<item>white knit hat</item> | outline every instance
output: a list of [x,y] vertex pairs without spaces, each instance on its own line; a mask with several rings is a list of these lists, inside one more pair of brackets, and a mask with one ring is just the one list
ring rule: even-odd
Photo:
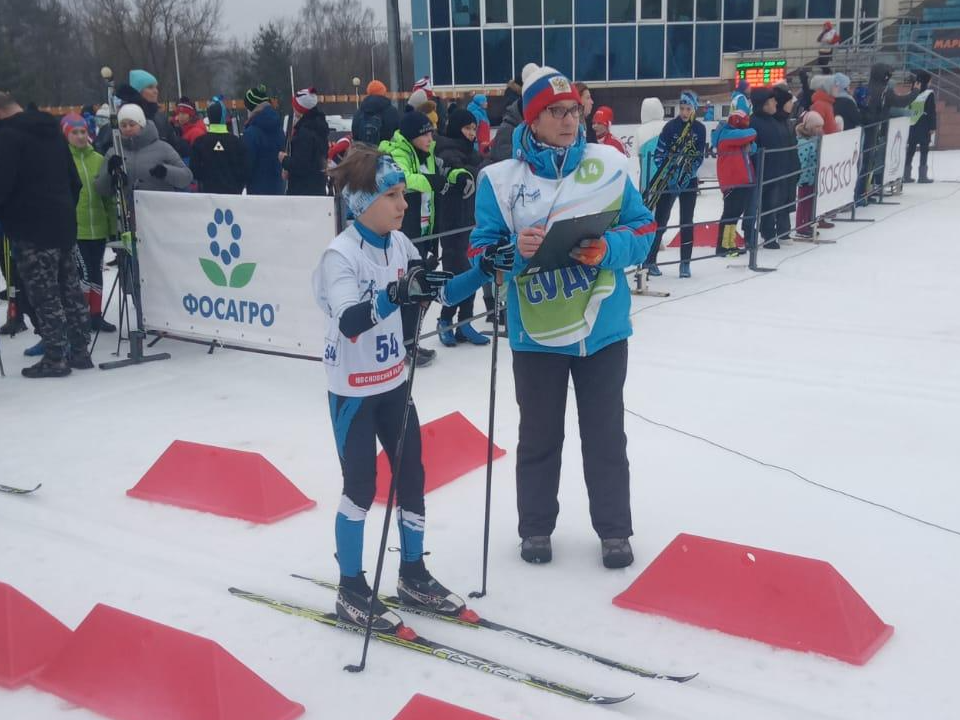
[[135,122],[142,127],[146,127],[146,119],[143,109],[137,104],[129,103],[122,106],[118,113],[118,123],[122,123],[125,119]]

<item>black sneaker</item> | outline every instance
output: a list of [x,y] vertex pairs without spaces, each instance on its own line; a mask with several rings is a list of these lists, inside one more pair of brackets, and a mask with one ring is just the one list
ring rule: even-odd
[[39,362],[32,366],[23,368],[21,372],[24,377],[32,379],[52,377],[63,377],[71,374],[71,369],[67,362],[64,358],[55,359],[45,355]]
[[[372,592],[367,583],[365,577],[363,573],[355,578],[342,578],[338,590],[336,605],[336,611],[339,618],[344,621],[365,628],[368,621],[368,615],[371,605]],[[374,631],[392,634],[400,634],[404,626],[400,617],[385,606],[378,598],[374,598],[372,610],[374,617],[372,627]]]
[[463,599],[449,590],[435,579],[424,566],[422,558],[415,563],[403,563],[401,569],[397,588],[398,596],[404,604],[422,607],[436,613],[457,617],[465,610],[466,605]]
[[605,567],[611,569],[625,568],[633,563],[634,559],[631,546],[628,538],[608,538],[601,540],[602,560]]
[[529,563],[544,564],[551,562],[552,558],[552,549],[550,536],[532,536],[522,539],[521,548],[521,558]]

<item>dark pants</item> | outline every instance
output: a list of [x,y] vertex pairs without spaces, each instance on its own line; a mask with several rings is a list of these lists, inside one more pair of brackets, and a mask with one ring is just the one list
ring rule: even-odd
[[[469,232],[450,236],[446,236],[440,239],[442,251],[442,266],[445,271],[452,272],[455,276],[471,270],[471,264],[467,255],[469,244]],[[459,310],[458,320],[462,322],[472,317],[474,310],[474,294],[464,300],[460,304],[453,306],[442,306],[440,313],[441,320],[452,321]]]
[[629,477],[624,420],[623,388],[626,375],[628,349],[624,339],[585,358],[544,352],[513,352],[513,366],[517,401],[520,409],[520,420],[516,472],[520,537],[552,535],[559,511],[558,497],[568,383],[571,375],[576,395],[584,476],[588,492],[592,525],[600,538],[624,538],[632,535]]
[[[738,187],[727,190],[723,195],[724,199],[721,221],[719,225],[716,251],[735,249],[735,244],[724,246],[723,239],[727,227],[732,226],[734,234],[738,220],[748,209],[752,196],[753,188],[749,186],[745,187]],[[744,218],[744,235],[746,238],[748,220]]]
[[[330,408],[343,476],[343,493],[357,506],[365,510],[371,507],[376,491],[376,463],[378,438],[388,456],[392,470],[401,430],[407,387],[404,383],[389,392],[367,397],[347,397],[329,393]],[[421,460],[421,441],[419,421],[415,406],[411,406],[407,425],[400,470],[397,474],[397,505],[410,512],[424,515],[424,472]]]
[[656,264],[662,237],[668,224],[673,205],[679,195],[680,205],[680,222],[682,226],[680,230],[681,242],[681,261],[686,262],[691,260],[694,238],[693,219],[697,196],[696,185],[680,193],[663,193],[656,204],[655,217],[658,228],[655,241],[651,247],[646,261],[647,265]]
[[39,248],[33,245],[14,242],[13,249],[27,294],[30,298],[47,357],[58,360],[66,356],[67,342],[74,351],[87,350],[90,323],[88,305],[80,288],[73,245],[66,248]]
[[91,315],[100,315],[102,307],[103,277],[103,262],[107,240],[103,240],[78,240],[76,248],[76,259],[81,288],[87,298]]
[[761,204],[760,233],[764,241],[769,242],[789,235],[791,225],[789,216],[793,206],[790,199],[790,192],[795,192],[795,187],[791,181],[789,189],[784,181],[776,181],[763,187]]
[[[413,342],[420,305],[414,303],[401,306],[400,310],[404,339],[404,343],[407,348],[411,348]],[[411,237],[422,258],[426,258],[430,254],[437,256],[438,242],[436,239],[425,242],[419,242]]]
[[[12,242],[7,238],[6,242],[10,252],[9,265],[9,277],[7,273],[7,258],[3,257],[0,263],[7,287],[8,297],[8,315],[10,319],[21,318],[25,316],[29,318],[33,327],[37,328],[38,324],[24,286],[13,251]],[[11,288],[13,288],[15,299],[10,303]]]
[[918,147],[920,154],[920,168],[926,168],[928,164],[928,156],[930,145],[930,133],[925,131],[921,132],[914,132],[914,128],[911,128],[908,138],[907,152],[906,157],[906,166],[908,173],[912,168],[913,159]]

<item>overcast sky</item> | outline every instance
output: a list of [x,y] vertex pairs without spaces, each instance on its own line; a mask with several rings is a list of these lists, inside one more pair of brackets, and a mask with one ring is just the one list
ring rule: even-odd
[[[225,25],[224,36],[253,37],[259,26],[276,17],[295,17],[303,4],[303,0],[226,0],[223,4],[223,18]],[[385,23],[386,13],[385,9],[387,0],[360,0],[364,4],[374,10],[380,23]],[[410,24],[410,0],[400,0],[401,23]]]

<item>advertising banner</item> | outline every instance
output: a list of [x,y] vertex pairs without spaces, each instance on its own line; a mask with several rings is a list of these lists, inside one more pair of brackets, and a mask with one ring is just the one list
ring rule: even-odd
[[314,300],[312,276],[322,253],[336,234],[334,201],[332,197],[239,196],[136,191],[135,198],[145,329],[254,349],[321,358],[326,317]]

